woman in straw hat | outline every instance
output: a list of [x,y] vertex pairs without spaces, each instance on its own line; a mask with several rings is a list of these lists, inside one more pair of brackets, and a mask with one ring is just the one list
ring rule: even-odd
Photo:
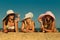
[[18,32],[18,27],[19,15],[14,13],[14,11],[13,10],[9,10],[8,9],[7,14],[5,18],[3,18],[3,31],[6,32]]
[[57,32],[55,25],[55,16],[51,13],[53,12],[48,11],[44,14],[41,14],[38,19],[38,20],[41,24],[41,31],[44,32]]
[[35,24],[33,20],[31,19],[33,16],[33,15],[30,11],[27,15],[26,13],[24,20],[22,22],[22,27],[21,28],[22,32],[34,32],[34,28]]

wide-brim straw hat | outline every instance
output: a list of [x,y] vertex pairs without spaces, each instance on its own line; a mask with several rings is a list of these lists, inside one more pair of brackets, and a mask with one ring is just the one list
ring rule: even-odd
[[41,15],[37,18],[42,18],[45,14],[39,14]]
[[12,14],[16,15],[15,14],[13,10],[9,10],[5,13],[7,13],[6,16],[1,20],[4,20],[8,15]]
[[8,10],[7,13],[7,15],[12,14],[15,12],[12,10]]
[[54,15],[51,11],[47,11],[45,14],[45,15],[49,15],[53,18],[56,19]]
[[21,20],[24,21],[25,19],[32,18],[33,18],[33,13],[31,12],[27,12],[29,13],[25,14],[25,17]]
[[31,12],[29,12],[25,15],[24,19],[31,18],[33,18],[33,13]]
[[51,11],[48,11],[44,14],[42,14],[38,17],[41,18],[47,15],[51,16],[53,19],[56,19],[54,15]]

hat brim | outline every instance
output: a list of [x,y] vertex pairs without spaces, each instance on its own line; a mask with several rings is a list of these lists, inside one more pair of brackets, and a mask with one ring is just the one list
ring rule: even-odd
[[55,18],[54,14],[53,16],[49,14],[45,14],[44,16],[50,15],[48,16],[51,16],[54,20]]
[[[4,21],[9,15],[10,15],[12,14],[7,14],[2,20]],[[14,12],[13,15],[16,15]]]
[[26,20],[27,19],[32,19],[29,17],[27,18],[23,18],[21,21],[21,22]]
[[54,14],[53,16],[49,14],[42,14],[38,17],[41,18],[42,18],[48,15],[52,17],[54,20],[55,18]]

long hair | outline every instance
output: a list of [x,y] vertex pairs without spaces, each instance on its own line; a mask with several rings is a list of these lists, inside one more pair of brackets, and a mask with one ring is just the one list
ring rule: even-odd
[[[45,15],[47,16],[45,16],[42,18],[44,27],[46,25],[48,25],[49,28],[54,20],[54,18],[49,15]],[[47,17],[49,16],[50,18],[48,21]]]
[[14,22],[15,16],[14,12],[13,14],[10,14],[6,16],[3,20],[4,23],[5,20],[5,25],[7,25],[9,20],[9,16],[14,16],[13,20]]

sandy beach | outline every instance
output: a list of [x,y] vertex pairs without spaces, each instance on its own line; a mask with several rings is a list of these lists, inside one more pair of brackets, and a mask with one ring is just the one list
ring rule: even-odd
[[60,40],[60,33],[45,33],[37,32],[31,33],[27,33],[17,32],[19,33],[12,32],[6,33],[0,32],[0,40]]

